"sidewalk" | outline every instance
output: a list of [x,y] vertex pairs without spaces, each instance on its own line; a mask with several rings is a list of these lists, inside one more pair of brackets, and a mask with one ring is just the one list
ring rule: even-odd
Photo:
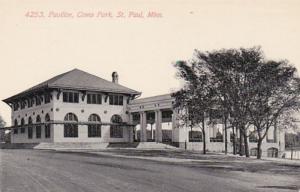
[[[256,163],[269,161],[270,162],[292,165],[300,166],[300,160],[291,160],[287,159],[275,158],[262,157],[262,159],[256,159],[256,157],[252,156],[249,159],[244,156],[240,156],[231,154],[226,155],[222,153],[209,153],[204,155],[200,152],[167,149],[163,150],[153,150],[147,149],[149,150],[129,149],[107,149],[105,150],[92,150],[88,151],[78,150],[66,150],[72,152],[80,152],[85,153],[96,154],[106,156],[118,157],[123,158],[140,159],[157,161],[166,162],[178,162],[176,163],[183,162],[241,162]],[[62,151],[67,151],[65,150],[59,150]]]

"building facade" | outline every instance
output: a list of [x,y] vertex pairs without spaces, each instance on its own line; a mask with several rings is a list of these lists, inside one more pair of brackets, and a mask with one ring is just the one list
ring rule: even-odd
[[[42,143],[46,142],[53,143],[71,142],[108,143],[154,142],[165,143],[190,150],[202,150],[203,140],[205,139],[208,151],[221,152],[225,150],[225,129],[222,123],[206,126],[206,135],[203,139],[200,127],[188,127],[183,124],[179,117],[179,111],[173,108],[174,98],[169,94],[139,99],[137,99],[142,93],[123,86],[118,83],[118,75],[115,71],[112,75],[112,81],[108,81],[80,70],[76,69],[57,76],[27,90],[4,100],[12,109],[11,119],[12,125],[11,143]],[[284,134],[280,133],[279,129],[273,128],[269,132],[263,144],[263,155],[273,156],[277,156],[284,151]],[[256,152],[256,148],[255,135],[249,137],[250,153],[255,156]],[[233,130],[229,129],[227,130],[228,139],[227,140],[229,153],[232,151],[233,147],[231,136]]]

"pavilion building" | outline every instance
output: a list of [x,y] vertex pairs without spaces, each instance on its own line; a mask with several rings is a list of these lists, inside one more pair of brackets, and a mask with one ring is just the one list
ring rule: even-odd
[[[221,123],[206,126],[206,135],[203,139],[200,127],[194,127],[184,126],[179,118],[179,111],[173,108],[174,98],[169,94],[145,98],[137,99],[142,93],[118,84],[118,73],[112,72],[112,82],[80,70],[75,69],[68,72],[61,74],[9,98],[2,100],[12,108],[11,118],[12,122],[11,131],[11,143],[121,143],[144,142],[167,143],[177,147],[192,150],[202,150],[203,140],[205,139],[208,151],[224,151],[225,133],[224,125]],[[273,128],[269,132],[263,144],[263,155],[276,156],[284,151],[284,134],[279,131],[279,129]],[[256,147],[256,138],[254,133],[249,139],[250,152],[253,156],[257,152]],[[228,151],[232,152],[232,129],[227,130],[228,140]]]

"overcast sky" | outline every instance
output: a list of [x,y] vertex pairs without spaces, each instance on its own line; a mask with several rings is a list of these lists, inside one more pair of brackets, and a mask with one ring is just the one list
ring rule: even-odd
[[[139,1],[120,1],[116,4],[109,1],[70,1],[47,0],[39,1],[30,1],[0,0],[0,63],[1,67],[0,84],[0,101],[63,72],[77,68],[109,80],[113,71],[118,71],[120,84],[142,92],[142,97],[168,93],[172,90],[179,87],[179,80],[175,78],[175,69],[171,64],[178,60],[186,60],[192,57],[194,48],[202,51],[226,48],[250,47],[260,45],[268,58],[277,60],[282,59],[287,59],[300,70],[300,1],[253,0],[227,1],[223,0],[191,1]],[[0,106],[0,114],[10,125],[10,108],[1,101]],[[66,12],[73,15],[73,17],[52,17],[61,12]],[[111,12],[112,18],[98,18],[99,11],[102,15],[106,12]],[[83,12],[95,15],[89,19],[80,17]],[[154,18],[147,17],[148,11],[155,12],[158,17]],[[124,12],[126,17],[116,18],[116,14]],[[141,12],[144,18],[131,17]],[[41,16],[41,11],[45,17],[27,17],[27,16]]]

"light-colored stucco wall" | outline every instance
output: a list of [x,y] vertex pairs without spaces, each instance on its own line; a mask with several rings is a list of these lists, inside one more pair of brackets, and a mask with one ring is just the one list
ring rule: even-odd
[[[53,119],[53,103],[52,99],[50,103],[44,104],[44,102],[43,101],[41,105],[36,106],[35,103],[32,107],[28,108],[27,105],[24,109],[20,109],[20,108],[16,111],[15,112],[12,108],[11,119],[12,125],[14,125],[15,118],[18,122],[19,127],[21,123],[21,119],[24,118],[25,124],[26,125],[28,124],[28,120],[30,116],[32,119],[32,123],[36,123],[36,119],[38,115],[39,115],[41,119],[41,123],[44,123],[46,114],[49,114],[51,120],[52,119]],[[26,127],[24,133],[21,133],[21,129],[19,128],[18,129],[18,134],[13,134],[13,130],[11,136],[11,142],[14,143],[32,143],[49,142],[53,142],[53,129],[51,129],[50,138],[45,138],[45,130],[43,125],[41,128],[41,138],[36,138],[36,130],[34,126],[33,127],[33,132],[32,139],[28,139],[28,128]]]
[[[90,115],[93,114],[97,114],[101,118],[101,122],[110,123],[112,115],[121,115],[123,122],[129,122],[129,116],[127,110],[127,98],[125,95],[123,98],[123,106],[109,105],[109,98],[105,103],[105,96],[102,96],[102,104],[87,104],[87,97],[85,96],[83,101],[82,98],[83,94],[79,92],[79,103],[67,103],[63,102],[63,93],[60,94],[59,98],[57,98],[57,92],[53,90],[52,95],[52,99],[50,103],[46,104],[42,103],[42,104],[38,106],[34,106],[30,108],[20,109],[16,111],[12,111],[12,125],[15,118],[18,120],[18,125],[20,125],[22,116],[24,119],[27,125],[29,116],[31,116],[34,124],[36,121],[36,116],[40,115],[42,121],[40,122],[45,122],[45,116],[47,113],[50,115],[50,119],[56,121],[63,121],[66,114],[70,113],[74,113],[77,117],[79,122],[87,122]],[[18,130],[18,134],[12,134],[11,138],[13,143],[29,143],[52,142],[128,142],[131,129],[127,127],[123,127],[123,138],[110,138],[110,126],[101,126],[101,137],[88,137],[88,130],[87,125],[78,125],[78,137],[72,138],[64,138],[64,129],[62,124],[55,124],[51,126],[51,138],[44,138],[44,128],[42,125],[42,137],[39,139],[36,138],[35,127],[33,129],[33,138],[28,140],[28,128],[25,129],[25,133],[20,134],[20,129]]]

